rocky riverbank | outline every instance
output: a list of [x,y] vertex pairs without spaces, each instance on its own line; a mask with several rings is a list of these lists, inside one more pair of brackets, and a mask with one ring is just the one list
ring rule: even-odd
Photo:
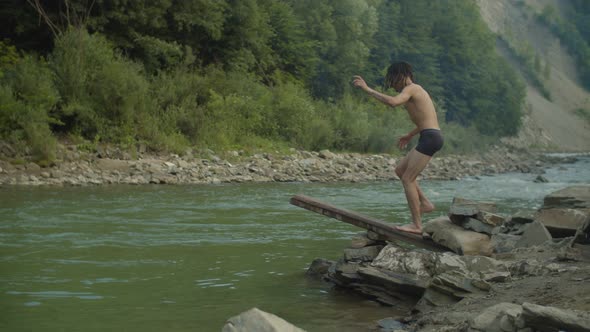
[[447,217],[441,217],[428,221],[424,228],[425,236],[448,248],[449,252],[440,253],[406,248],[382,239],[371,232],[353,239],[350,246],[338,262],[319,261],[312,265],[309,272],[342,287],[356,291],[387,305],[404,305],[409,308],[407,316],[386,318],[375,331],[507,331],[522,332],[545,331],[590,331],[590,185],[567,187],[547,195],[541,208],[534,211],[522,211],[510,216],[495,215],[496,205],[488,202],[477,202],[456,198],[450,208]]
[[[448,248],[448,252],[436,252],[420,249],[413,249],[370,231],[354,237],[337,262],[317,258],[311,265],[307,273],[309,277],[323,279],[338,288],[359,293],[382,304],[406,310],[408,314],[397,317],[383,317],[366,331],[393,332],[520,332],[590,331],[590,185],[582,185],[562,189],[546,196],[542,207],[535,211],[523,211],[510,216],[494,215],[496,207],[493,203],[454,199],[448,217],[440,217],[426,222],[423,235]],[[228,320],[223,331],[303,331],[276,316],[253,309]]]
[[[243,152],[233,151],[218,154],[210,150],[195,152],[190,150],[182,156],[173,154],[165,155],[150,154],[140,150],[135,157],[116,148],[105,148],[90,152],[81,151],[75,145],[59,146],[57,162],[45,167],[18,156],[13,149],[6,145],[0,145],[0,185],[69,185],[73,186],[119,184],[206,184],[260,182],[362,182],[399,180],[393,170],[401,158],[385,154],[369,155],[354,153],[334,153],[326,150],[318,152],[300,151],[293,149],[287,154],[274,154],[266,153],[247,156]],[[468,156],[436,156],[422,174],[423,179],[455,180],[468,176],[487,175],[508,172],[521,172],[542,174],[545,167],[556,162],[568,162],[563,158],[551,158],[538,154],[501,147],[496,147],[489,152]]]

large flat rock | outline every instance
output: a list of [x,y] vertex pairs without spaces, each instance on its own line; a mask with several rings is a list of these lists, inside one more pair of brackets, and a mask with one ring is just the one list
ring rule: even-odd
[[539,245],[541,245],[546,242],[552,240],[552,237],[550,233],[542,223],[538,221],[533,222],[528,224],[524,230],[524,232],[520,238],[516,243],[515,247],[529,247]]
[[500,303],[485,309],[478,315],[473,318],[469,321],[470,332],[476,332],[480,331],[491,332],[516,331],[514,324],[502,324],[502,320],[508,320],[504,317],[510,317],[514,319],[522,314],[522,307],[517,304],[509,303],[503,302],[505,303]]
[[465,218],[471,217],[475,218],[478,214],[483,212],[487,213],[491,213],[497,211],[497,207],[495,203],[491,202],[480,202],[474,201],[459,197],[454,197],[453,201],[448,214],[450,218],[454,223],[461,224]]
[[385,286],[387,289],[394,290],[403,294],[408,294],[416,296],[420,296],[423,294],[429,283],[429,279],[421,278],[413,274],[406,274],[388,270],[376,268],[377,267],[368,266],[370,267],[360,267],[358,273],[368,281],[374,283]]
[[583,209],[590,209],[590,185],[581,185],[579,186],[573,186],[562,189],[547,195],[544,199],[543,209],[558,208]]
[[430,235],[435,242],[448,248],[454,252],[461,255],[475,255],[490,256],[492,253],[492,247],[489,235],[467,230],[451,222],[451,220],[447,217],[439,217],[424,224],[424,231]]
[[558,331],[583,332],[590,331],[590,313],[581,311],[567,310],[546,306],[542,306],[525,302],[522,306],[522,316],[527,327],[532,327],[539,331]]
[[590,208],[579,209],[565,208],[551,208],[549,209],[540,209],[537,213],[535,220],[544,224],[553,237],[563,237],[574,236],[577,230],[582,227],[587,219],[590,215]]
[[490,288],[489,282],[502,282],[511,276],[508,267],[501,262],[488,257],[478,256],[462,256],[449,252],[437,253],[404,249],[389,244],[382,250],[377,258],[367,267],[359,267],[358,274],[371,284],[389,291],[393,297],[396,292],[416,296],[423,296],[420,302],[432,305],[445,305],[456,302],[473,294],[481,294],[487,292]]

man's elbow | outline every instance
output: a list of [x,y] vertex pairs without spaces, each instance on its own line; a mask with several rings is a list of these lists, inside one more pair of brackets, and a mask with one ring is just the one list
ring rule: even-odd
[[399,104],[399,103],[396,102],[392,100],[388,100],[386,104],[391,107],[394,108],[400,105]]

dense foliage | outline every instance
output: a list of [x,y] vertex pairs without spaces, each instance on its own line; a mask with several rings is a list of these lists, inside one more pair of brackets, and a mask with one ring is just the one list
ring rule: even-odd
[[[93,142],[112,142],[132,146],[140,141],[155,149],[181,151],[188,146],[205,146],[224,149],[263,146],[294,146],[299,148],[391,152],[397,137],[413,128],[403,110],[390,110],[350,87],[351,77],[361,73],[373,87],[382,84],[384,71],[393,60],[404,60],[413,64],[417,81],[429,91],[436,103],[440,118],[448,128],[449,148],[461,149],[474,143],[470,135],[502,136],[515,134],[520,124],[524,87],[508,65],[494,52],[495,38],[485,27],[472,0],[169,0],[152,2],[111,0],[12,1],[0,9],[4,42],[0,42],[0,138],[35,146],[42,151],[48,151],[58,135]],[[35,2],[43,4],[42,16],[34,9]]]

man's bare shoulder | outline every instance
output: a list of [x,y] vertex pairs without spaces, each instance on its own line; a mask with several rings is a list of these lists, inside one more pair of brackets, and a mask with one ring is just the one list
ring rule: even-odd
[[411,84],[405,87],[405,89],[409,89],[411,91],[425,91],[425,90],[421,85],[414,83]]
[[411,83],[403,88],[402,91],[403,92],[410,94],[414,94],[425,90],[419,85],[415,83]]
[[404,88],[402,91],[404,91],[413,97],[428,96],[429,96],[428,92],[420,85],[415,83],[412,83]]

